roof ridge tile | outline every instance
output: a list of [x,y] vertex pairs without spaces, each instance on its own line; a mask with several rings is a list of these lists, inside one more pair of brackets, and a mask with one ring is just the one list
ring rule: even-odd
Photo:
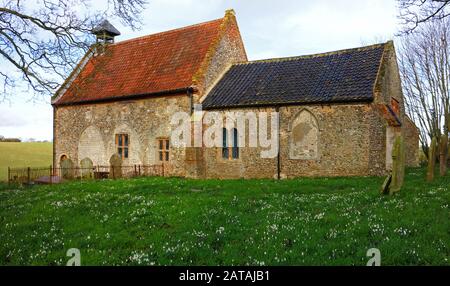
[[119,45],[135,41],[144,40],[148,38],[154,37],[159,35],[172,33],[177,32],[188,29],[193,28],[204,25],[207,25],[216,22],[223,21],[223,18],[219,18],[217,19],[208,21],[196,24],[186,26],[178,28],[168,30],[154,33],[129,39],[113,43],[111,46],[119,46]]
[[293,61],[301,59],[309,59],[328,56],[345,54],[346,53],[361,51],[365,51],[378,48],[385,47],[389,42],[382,43],[366,46],[358,47],[356,48],[344,49],[333,51],[320,53],[305,55],[286,57],[274,58],[255,60],[244,62],[235,63],[234,65],[244,65],[262,63],[269,63],[280,62]]

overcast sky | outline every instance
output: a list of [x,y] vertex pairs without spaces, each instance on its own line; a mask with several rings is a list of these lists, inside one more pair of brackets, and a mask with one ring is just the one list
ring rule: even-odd
[[[148,0],[149,4],[143,15],[144,25],[140,31],[132,31],[113,21],[114,25],[121,31],[122,35],[115,40],[118,41],[223,17],[224,11],[231,8],[235,10],[238,22],[248,56],[250,60],[301,55],[356,47],[381,41],[392,39],[398,28],[396,1],[391,0],[246,0]],[[41,140],[52,140],[52,110],[48,99],[33,99],[25,92],[19,91],[5,101],[0,101],[0,134],[7,137],[34,138]],[[0,67],[4,60],[0,57]]]

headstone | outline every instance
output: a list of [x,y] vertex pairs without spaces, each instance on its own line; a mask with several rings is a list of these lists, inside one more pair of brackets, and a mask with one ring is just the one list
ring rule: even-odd
[[74,177],[74,165],[72,160],[67,158],[67,159],[61,161],[60,165],[61,169],[61,177],[64,179],[73,179]]
[[389,193],[392,194],[396,192],[400,191],[404,181],[405,167],[405,159],[404,144],[402,136],[397,136],[394,142],[393,150],[392,155],[393,162],[392,169],[392,180],[391,185],[389,189]]
[[115,154],[111,156],[110,161],[110,172],[109,176],[114,179],[123,177],[122,176],[122,161],[121,157],[117,154]]
[[387,194],[389,193],[389,189],[392,181],[392,174],[391,174],[389,175],[388,175],[383,184],[381,189],[381,193],[383,194]]
[[93,163],[91,159],[89,158],[84,158],[84,159],[80,161],[80,166],[81,178],[84,179],[89,179],[93,178]]
[[437,142],[436,137],[433,137],[429,148],[428,162],[427,177],[427,181],[431,182],[432,181],[434,180],[434,175],[436,158],[436,154]]

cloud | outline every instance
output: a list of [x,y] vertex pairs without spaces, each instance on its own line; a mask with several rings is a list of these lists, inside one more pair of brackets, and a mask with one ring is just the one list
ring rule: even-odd
[[[249,59],[260,59],[303,55],[313,53],[324,52],[360,46],[364,43],[371,43],[376,39],[390,39],[396,31],[397,23],[395,1],[389,0],[243,0],[151,0],[142,16],[144,24],[141,30],[133,31],[117,22],[112,22],[122,33],[118,41],[215,19],[223,17],[226,9],[234,8]],[[12,137],[33,137],[39,139],[52,139],[52,109],[48,102],[36,104],[22,99],[26,98],[30,99],[29,94],[17,92],[22,98],[17,101],[18,95],[11,98],[12,104],[0,102],[0,134]],[[93,10],[102,7],[103,2],[93,1]],[[4,66],[4,61],[0,56],[0,65]]]
[[143,23],[141,30],[137,31],[132,31],[128,28],[116,23],[120,26],[119,30],[123,33],[119,40],[123,40],[177,28],[203,22],[223,17],[224,12],[223,7],[226,2],[225,0],[205,0],[201,1],[197,0],[151,0],[147,6],[147,8],[142,15]]
[[27,138],[32,137],[41,140],[50,140],[52,137],[52,117],[53,115],[51,106],[45,102],[32,102],[24,99],[18,96],[13,103],[6,103],[4,102],[0,103],[0,135],[7,137]]
[[7,109],[0,106],[0,127],[16,127],[23,126],[27,124],[27,120],[23,117]]
[[[278,13],[270,14],[266,17],[262,17],[252,23],[253,27],[249,35],[252,40],[249,44],[250,56],[253,50],[259,50],[253,54],[268,52],[289,56],[330,51],[354,47],[361,45],[361,40],[370,41],[375,38],[391,39],[396,31],[396,9],[394,1],[367,0],[363,1],[350,1],[346,0],[335,1],[316,0],[311,2],[307,5],[302,5],[305,1],[300,1],[296,8],[286,9],[282,15]],[[252,46],[256,43],[256,47]]]

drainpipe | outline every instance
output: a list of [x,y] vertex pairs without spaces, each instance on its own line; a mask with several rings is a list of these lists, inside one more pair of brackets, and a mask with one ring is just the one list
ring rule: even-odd
[[189,97],[190,111],[190,115],[192,115],[194,111],[194,107],[193,92],[192,88],[188,88],[187,91],[187,96]]
[[277,162],[277,179],[280,180],[281,178],[281,145],[280,147],[281,142],[280,135],[281,135],[280,126],[281,117],[280,108],[278,105],[275,109],[275,110],[278,114],[278,143]]
[[53,172],[52,170],[53,175],[55,175],[56,161],[56,150],[55,146],[56,142],[56,122],[55,124],[56,118],[56,106],[53,106],[53,142],[52,146],[53,160]]

